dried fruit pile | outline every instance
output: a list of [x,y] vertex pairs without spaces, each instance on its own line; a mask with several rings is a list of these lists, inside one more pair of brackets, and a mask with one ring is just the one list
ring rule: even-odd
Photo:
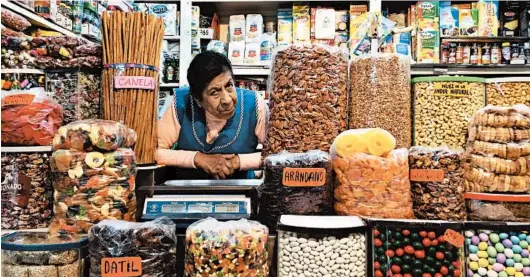
[[466,162],[464,170],[464,174],[466,181],[466,192],[520,192],[530,193],[530,108],[522,104],[511,107],[501,107],[487,106],[476,113],[469,127],[469,136],[466,151]]
[[416,146],[410,149],[409,154],[409,167],[411,172],[410,179],[414,213],[417,219],[440,220],[465,220],[466,216],[464,200],[464,183],[462,161],[462,155],[463,153],[445,148],[428,148]]
[[28,229],[43,228],[47,227],[52,213],[51,201],[52,197],[52,186],[49,177],[50,170],[48,154],[42,153],[3,153],[1,160],[1,214],[2,228],[7,229]]
[[120,123],[102,120],[88,120],[75,122],[60,128],[58,133],[54,139],[54,149],[56,149],[51,158],[52,177],[55,191],[54,196],[54,208],[55,216],[50,227],[50,232],[63,232],[86,233],[93,224],[108,218],[134,221],[136,208],[135,187],[136,161],[134,152],[128,148],[134,140],[128,139],[129,129]]
[[88,235],[89,242],[90,262],[90,276],[102,276],[102,258],[125,257],[141,257],[142,276],[165,277],[172,277],[177,276],[176,271],[176,249],[177,245],[176,228],[175,224],[168,217],[161,217],[152,221],[139,223],[134,223],[115,220],[105,220],[92,227]]
[[2,143],[6,144],[23,145],[50,145],[57,130],[61,125],[63,117],[63,111],[61,106],[45,98],[45,93],[42,88],[22,91],[11,91],[2,95],[1,127]]
[[220,222],[213,218],[209,218],[196,222],[189,226],[186,232],[185,246],[186,250],[185,259],[185,277],[206,277],[229,276],[248,276],[265,277],[269,275],[268,254],[266,247],[269,233],[267,227],[255,221],[248,221],[244,219],[237,221]]
[[396,141],[390,133],[384,130],[377,129],[363,129],[351,130],[344,132],[337,137],[332,146],[331,153],[333,160],[333,166],[337,179],[337,184],[334,191],[335,199],[335,211],[341,215],[353,215],[386,218],[413,218],[412,203],[409,180],[408,149],[394,149]]
[[328,151],[333,140],[340,132],[346,129],[347,83],[347,61],[340,51],[331,52],[319,46],[307,47],[293,46],[278,53],[274,62],[272,88],[272,98],[270,120],[268,131],[268,140],[264,148],[265,157],[271,154],[278,153],[283,150],[294,152],[303,152],[311,150],[317,150]]
[[[293,153],[283,152],[269,156],[265,159],[264,168],[264,181],[263,185],[259,187],[258,192],[259,205],[258,212],[258,217],[260,221],[272,230],[276,230],[276,226],[278,219],[282,214],[307,215],[333,215],[333,184],[331,159],[328,153],[318,150],[302,153]],[[297,184],[293,186],[287,182],[294,180]],[[298,174],[293,178],[287,177],[288,174]],[[314,180],[318,180],[317,184]]]
[[411,136],[412,132],[411,119],[410,60],[404,56],[393,54],[379,54],[375,56],[368,55],[360,57],[355,57],[351,62],[349,70],[350,74],[350,95],[349,99],[350,111],[349,125],[350,129],[359,128],[381,128],[390,132],[397,139],[397,147],[402,147],[409,148],[411,145]]

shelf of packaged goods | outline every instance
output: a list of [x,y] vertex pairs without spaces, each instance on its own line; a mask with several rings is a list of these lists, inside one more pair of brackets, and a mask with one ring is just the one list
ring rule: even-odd
[[162,88],[177,88],[181,85],[178,83],[161,83],[158,85]]
[[412,66],[411,71],[411,75],[459,75],[530,75],[530,65],[460,65],[433,64],[417,64]]
[[491,43],[512,42],[528,42],[530,39],[530,37],[442,37],[441,39],[442,41],[457,42],[466,42],[487,43]]
[[180,40],[180,36],[164,36],[164,40],[171,41],[178,41]]
[[2,70],[2,74],[45,74],[45,72],[43,70],[39,69],[19,69],[3,68]]
[[0,148],[0,152],[5,153],[20,153],[39,152],[52,152],[52,146],[3,146]]
[[244,76],[266,76],[270,75],[270,68],[266,68],[262,66],[239,66],[235,65],[237,66],[233,66],[233,71],[234,75]]
[[[24,7],[13,1],[2,1],[2,8],[6,8],[21,15],[26,18],[34,25],[50,29],[68,36],[77,36],[81,37],[81,36],[67,29],[60,26],[55,23],[44,18],[36,14],[32,11],[27,9],[29,7]],[[92,41],[86,38],[83,38],[84,40],[92,42]]]

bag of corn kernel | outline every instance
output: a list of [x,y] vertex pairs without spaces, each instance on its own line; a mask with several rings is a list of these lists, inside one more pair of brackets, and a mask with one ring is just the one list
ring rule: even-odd
[[396,140],[388,131],[377,128],[348,130],[342,133],[334,140],[331,149],[331,154],[333,162],[333,168],[336,174],[336,185],[334,193],[335,199],[335,212],[340,215],[350,215],[383,218],[397,218],[404,219],[413,218],[412,201],[409,179],[408,150],[404,148],[396,149]]

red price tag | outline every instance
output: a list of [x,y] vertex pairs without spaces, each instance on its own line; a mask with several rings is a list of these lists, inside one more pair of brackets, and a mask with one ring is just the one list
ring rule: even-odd
[[444,239],[449,243],[459,248],[460,248],[464,246],[464,236],[457,232],[451,229],[447,229],[444,235]]
[[410,172],[410,181],[427,182],[443,182],[444,180],[444,171],[441,169],[411,169]]
[[32,103],[36,95],[32,94],[13,94],[15,95],[10,95],[3,97],[1,106],[16,105],[28,105]]

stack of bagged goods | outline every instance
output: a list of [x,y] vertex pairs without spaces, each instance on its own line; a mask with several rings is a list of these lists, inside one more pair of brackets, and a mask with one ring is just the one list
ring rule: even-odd
[[411,189],[415,217],[419,219],[434,220],[466,220],[466,209],[464,201],[464,182],[462,160],[462,152],[445,148],[431,148],[416,146],[409,149],[409,162]]
[[329,215],[333,214],[333,184],[331,159],[328,153],[317,150],[304,153],[296,153],[282,152],[278,154],[271,155],[266,158],[264,164],[264,181],[263,185],[259,187],[258,192],[259,205],[258,210],[258,217],[260,222],[268,226],[271,230],[275,230],[278,219],[282,214],[303,215]]
[[114,121],[98,120],[87,120],[85,121],[78,121],[61,127],[54,139],[53,147],[54,151],[51,158],[52,179],[54,187],[54,218],[49,229],[52,233],[63,232],[86,233],[91,226],[104,219],[117,219],[129,221],[134,221],[136,208],[135,187],[136,163],[135,153],[130,149],[136,140],[136,133],[122,124]]
[[247,15],[234,15],[230,16],[229,27],[229,34],[228,57],[233,65],[266,65],[270,64],[272,56],[272,50],[276,44],[275,33],[264,33],[263,18],[261,14],[249,14]]
[[336,184],[334,192],[336,213],[340,215],[348,215],[385,218],[399,218],[404,219],[413,218],[412,199],[410,190],[408,156],[408,150],[404,148],[396,149],[396,140],[388,131],[377,128],[363,129],[349,130],[342,133],[336,138],[332,145],[331,154],[333,161],[333,167],[336,174]]
[[379,54],[377,55],[367,55],[353,58],[350,65],[350,95],[349,99],[350,111],[349,126],[351,129],[358,128],[381,128],[387,130],[396,138],[398,147],[410,148],[411,144],[411,135],[412,131],[411,120],[411,100],[410,77],[410,61],[406,56],[395,54]]
[[27,229],[44,228],[48,226],[52,213],[52,197],[53,189],[49,177],[50,172],[49,157],[48,153],[2,153],[1,162],[1,226],[5,229]]
[[36,145],[49,146],[61,123],[63,119],[63,111],[62,107],[50,99],[42,87],[39,87],[28,90],[11,90],[7,92],[2,91],[1,131],[2,137],[1,141],[5,145],[21,145],[32,146]]
[[476,113],[469,127],[469,136],[467,144],[464,174],[466,181],[466,192],[497,192],[530,193],[530,107],[521,104],[510,107],[503,107],[487,106]]
[[187,228],[185,241],[185,277],[206,277],[229,276],[261,276],[265,277],[269,276],[269,270],[267,246],[269,231],[267,227],[255,221],[249,221],[245,219],[241,219],[237,221],[220,222],[212,218],[208,218],[196,222],[192,224]]
[[88,235],[90,259],[90,276],[115,276],[116,271],[116,267],[121,268],[118,272],[124,273],[118,276],[142,276],[171,277],[176,276],[176,249],[177,245],[176,228],[175,224],[167,217],[161,217],[152,221],[139,223],[135,223],[117,220],[104,220],[91,228]]
[[276,54],[272,76],[272,86],[268,135],[268,140],[264,148],[265,157],[283,150],[294,152],[305,152],[311,150],[329,151],[333,139],[342,131],[346,129],[347,107],[347,63],[345,55],[338,49],[326,49],[320,46],[292,46]]
[[39,68],[43,69],[62,68],[101,68],[101,57],[102,53],[101,46],[76,37],[64,36],[42,37],[16,37],[3,37],[1,42],[2,48],[2,66],[6,68]]

